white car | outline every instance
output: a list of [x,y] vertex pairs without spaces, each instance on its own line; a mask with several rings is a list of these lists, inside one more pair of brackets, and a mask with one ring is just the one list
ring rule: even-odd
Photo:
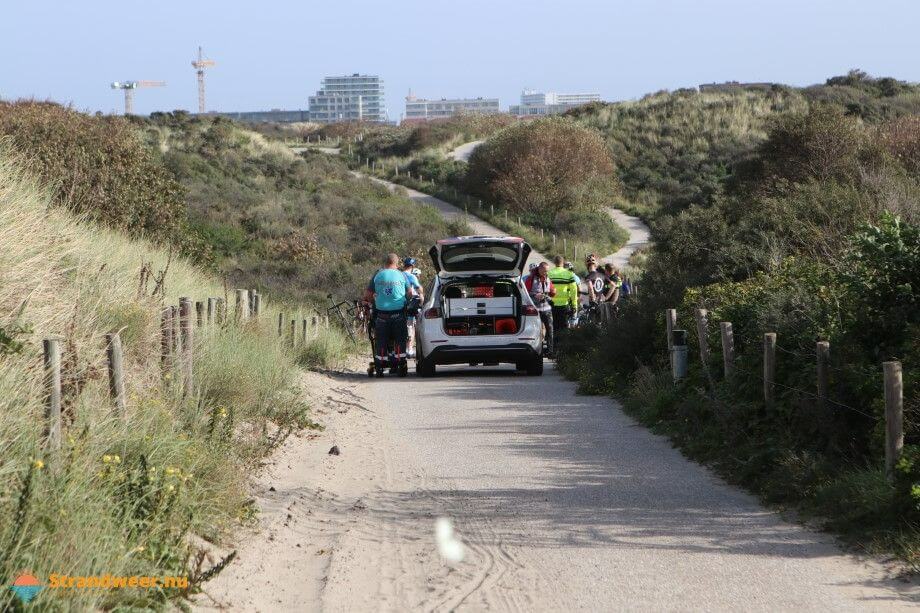
[[520,237],[467,236],[441,240],[429,251],[436,275],[418,315],[416,327],[416,367],[419,375],[425,377],[434,375],[438,364],[493,364],[510,363],[529,375],[538,376],[543,372],[542,344],[543,330],[539,315],[522,282],[522,272],[532,248]]

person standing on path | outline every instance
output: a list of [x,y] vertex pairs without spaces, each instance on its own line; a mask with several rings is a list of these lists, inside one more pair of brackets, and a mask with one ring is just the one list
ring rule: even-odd
[[391,367],[395,368],[403,376],[406,371],[406,347],[407,337],[406,308],[408,300],[413,296],[414,292],[405,274],[399,267],[399,258],[394,252],[386,256],[383,268],[372,277],[366,289],[364,300],[373,301],[375,308],[375,371],[377,377],[382,377],[387,364],[390,360],[388,344],[393,343],[393,353]]
[[526,288],[539,314],[542,323],[545,328],[546,352],[550,358],[554,353],[554,330],[551,298],[555,295],[556,291],[548,276],[549,264],[543,261],[536,269],[532,270],[525,283]]
[[548,277],[556,289],[556,293],[552,301],[552,313],[554,329],[554,336],[558,335],[559,331],[568,328],[568,318],[577,311],[579,290],[575,274],[564,267],[564,257],[557,255],[554,259],[555,268],[548,271]]
[[593,254],[589,254],[586,258],[586,267],[588,271],[586,278],[590,303],[594,303],[605,302],[612,296],[614,289],[611,285],[610,279],[604,270],[598,268],[597,257]]
[[415,358],[415,334],[416,316],[418,311],[418,307],[424,300],[424,291],[418,278],[419,269],[415,267],[417,262],[416,259],[410,256],[403,259],[403,271],[410,286],[414,290],[415,294],[413,299],[409,301],[410,308],[407,311],[407,353],[409,358]]

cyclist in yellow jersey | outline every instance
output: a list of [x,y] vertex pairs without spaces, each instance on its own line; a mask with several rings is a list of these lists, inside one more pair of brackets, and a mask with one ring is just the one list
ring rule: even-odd
[[572,271],[565,268],[563,257],[557,255],[553,260],[555,267],[548,272],[548,277],[555,287],[556,293],[552,300],[552,308],[554,332],[557,332],[568,327],[568,320],[577,310],[578,305],[579,289],[576,276]]

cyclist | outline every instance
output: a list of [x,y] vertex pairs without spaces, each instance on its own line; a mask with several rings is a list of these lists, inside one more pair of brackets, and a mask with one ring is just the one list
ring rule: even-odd
[[[406,354],[407,329],[405,312],[408,300],[414,296],[414,291],[405,274],[399,267],[399,257],[392,252],[386,256],[383,268],[377,271],[366,288],[364,299],[369,302],[373,299],[375,322],[375,372],[377,377],[383,377],[387,362],[403,376],[407,373]],[[389,357],[389,344],[393,341],[393,355]]]
[[568,328],[569,318],[577,311],[579,290],[574,273],[564,267],[564,257],[556,255],[553,260],[555,267],[548,271],[548,276],[557,290],[553,300],[552,313],[553,319],[554,331],[555,335],[562,329]]
[[407,316],[407,355],[410,359],[415,357],[415,335],[416,317],[419,307],[424,300],[424,291],[419,281],[418,276],[422,273],[416,266],[417,260],[410,256],[403,259],[403,271],[410,286],[414,289],[416,296],[408,301]]
[[525,282],[526,288],[538,311],[542,323],[545,328],[546,352],[547,356],[552,357],[554,352],[554,330],[551,298],[555,295],[556,290],[548,276],[549,266],[547,262],[543,262],[532,269]]
[[534,262],[531,262],[528,268],[528,272],[522,276],[522,283],[526,284],[528,280],[538,267],[540,265]]
[[622,279],[618,270],[612,265],[612,264],[608,263],[604,266],[606,273],[610,279],[611,290],[608,297],[606,298],[606,302],[617,303],[620,297],[620,292],[622,284]]
[[602,269],[598,268],[598,262],[595,254],[589,254],[585,260],[586,267],[588,271],[586,278],[588,289],[589,303],[594,304],[606,301],[613,292],[611,285],[609,276]]

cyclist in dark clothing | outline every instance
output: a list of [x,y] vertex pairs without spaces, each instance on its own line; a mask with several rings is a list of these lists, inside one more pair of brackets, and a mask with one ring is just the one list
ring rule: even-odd
[[588,254],[585,261],[588,272],[585,277],[588,288],[589,302],[594,303],[603,302],[608,300],[613,291],[609,277],[604,270],[599,268],[596,256],[593,254]]

